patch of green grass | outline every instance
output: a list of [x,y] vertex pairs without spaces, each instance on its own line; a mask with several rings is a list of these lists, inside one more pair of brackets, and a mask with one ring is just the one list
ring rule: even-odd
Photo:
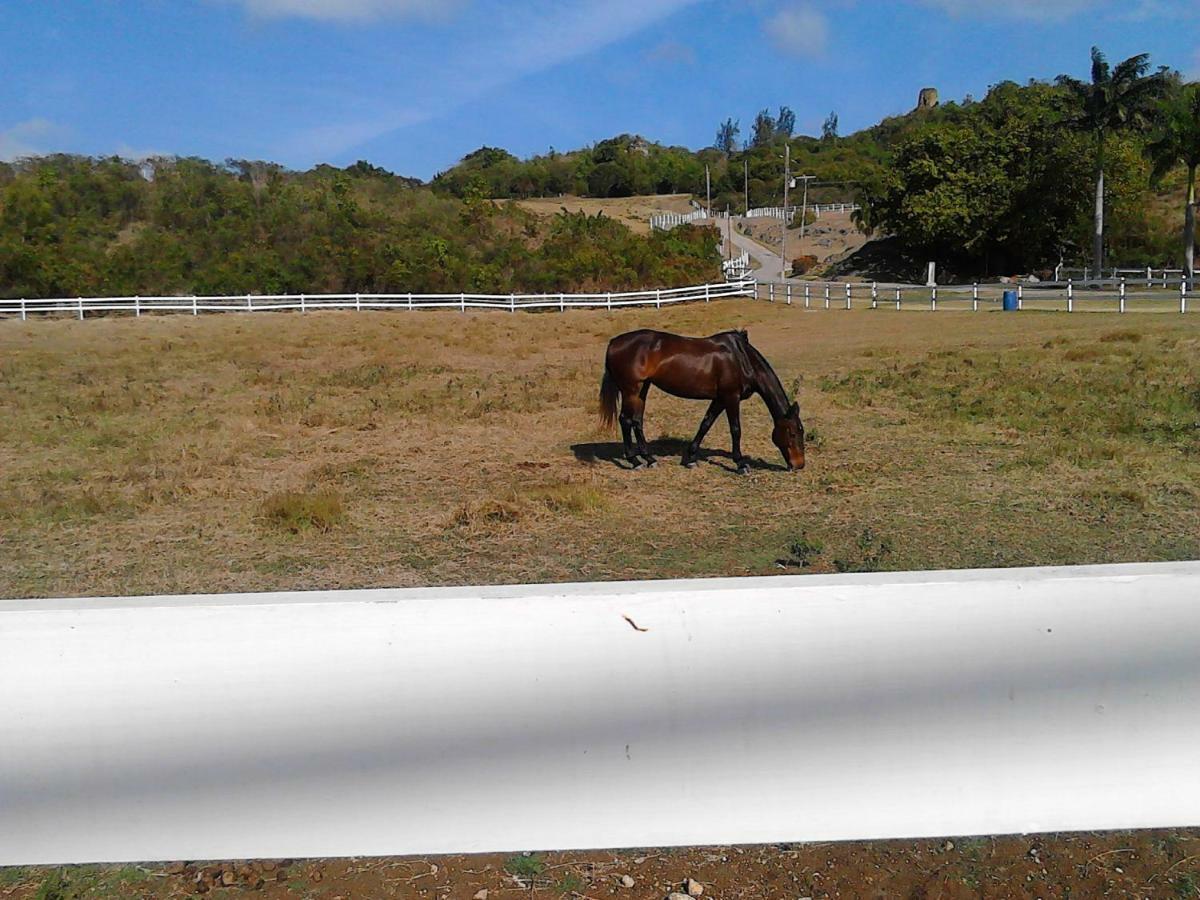
[[23,867],[0,867],[0,887],[11,887],[25,882],[29,880],[33,877],[29,870]]
[[875,572],[883,569],[885,559],[892,553],[893,547],[890,539],[880,537],[868,526],[862,530],[855,540],[854,548],[849,554],[833,558],[834,568],[839,572]]
[[511,874],[527,880],[537,877],[544,871],[544,862],[535,855],[518,855],[512,857],[505,862],[504,869]]
[[578,893],[582,893],[585,886],[583,879],[577,874],[573,872],[567,872],[554,886],[555,891],[561,895]]
[[1177,876],[1173,880],[1173,887],[1175,895],[1183,900],[1190,898],[1200,897],[1200,881],[1194,873],[1187,873]]
[[293,534],[298,534],[310,531],[327,532],[339,525],[346,519],[340,495],[329,487],[309,491],[287,491],[271,495],[262,503],[261,516],[273,528]]
[[801,537],[791,542],[788,547],[788,556],[777,561],[781,566],[802,568],[811,566],[823,551],[823,544],[818,540],[810,540],[806,534],[802,532]]

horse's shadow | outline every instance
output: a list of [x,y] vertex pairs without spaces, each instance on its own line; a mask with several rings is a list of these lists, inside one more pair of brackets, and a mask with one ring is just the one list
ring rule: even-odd
[[[570,448],[578,461],[588,464],[609,463],[623,469],[632,468],[625,457],[623,443],[616,442],[593,442],[574,444]],[[690,442],[680,438],[666,437],[647,442],[651,452],[661,463],[670,462],[678,464]],[[712,465],[730,472],[737,471],[731,452],[723,450],[701,448],[697,458],[697,463]],[[747,457],[745,461],[752,470],[782,471],[785,467]]]

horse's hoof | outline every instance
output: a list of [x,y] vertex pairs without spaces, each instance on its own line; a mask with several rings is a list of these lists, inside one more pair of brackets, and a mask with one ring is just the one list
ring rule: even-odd
[[692,469],[696,468],[698,464],[693,460],[686,460],[681,463],[685,468]]
[[657,465],[657,460],[652,458],[647,461],[646,466],[651,469]]
[[740,475],[750,475],[750,470],[748,466],[742,465],[737,468],[736,472]]
[[631,465],[631,470],[636,471],[645,468],[645,464],[639,461],[630,461]]

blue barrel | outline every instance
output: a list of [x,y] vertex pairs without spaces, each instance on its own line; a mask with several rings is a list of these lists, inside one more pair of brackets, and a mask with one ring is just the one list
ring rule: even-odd
[[1002,307],[1004,311],[1014,311],[1018,309],[1018,298],[1017,291],[1013,290],[1005,290],[1003,293]]

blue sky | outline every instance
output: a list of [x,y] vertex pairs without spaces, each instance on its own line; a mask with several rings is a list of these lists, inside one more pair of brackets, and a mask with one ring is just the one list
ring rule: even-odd
[[362,158],[400,173],[427,178],[482,144],[501,146],[523,156],[553,148],[570,149],[625,131],[695,148],[711,143],[718,123],[728,115],[741,120],[744,133],[758,108],[790,105],[801,132],[818,132],[825,115],[836,109],[844,134],[913,107],[920,87],[936,86],[944,97],[981,96],[999,79],[1051,78],[1063,72],[1086,78],[1089,48],[1096,43],[1115,61],[1138,52],[1200,78],[1200,0],[684,0],[79,0],[4,0],[0,5],[0,159],[56,151],[133,156],[169,154],[266,159],[303,169],[321,161],[344,165]]

